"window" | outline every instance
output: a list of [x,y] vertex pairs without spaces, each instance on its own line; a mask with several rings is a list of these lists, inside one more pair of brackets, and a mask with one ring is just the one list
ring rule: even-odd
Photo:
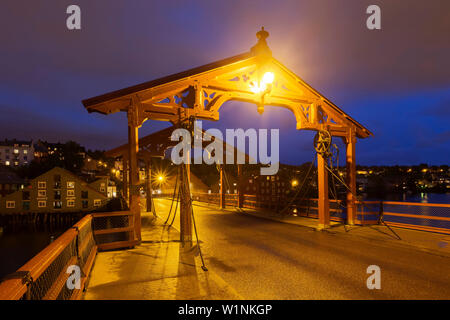
[[100,192],[105,192],[105,183],[101,183],[100,186]]
[[67,184],[67,188],[74,188],[75,187],[75,183],[72,181],[68,181]]
[[60,200],[61,198],[61,191],[59,190],[55,190],[54,193],[54,199],[56,200]]
[[38,207],[41,208],[46,207],[46,201],[38,201]]
[[6,201],[6,208],[15,208],[15,201]]
[[38,197],[46,197],[46,190],[38,190]]
[[88,191],[81,191],[81,198],[84,199],[88,199]]
[[10,165],[10,161],[5,161],[5,165],[8,166]]
[[71,189],[67,190],[67,196],[70,197],[74,197],[75,195],[75,190]]
[[53,179],[54,181],[54,189],[60,189],[61,187],[61,176],[59,175],[54,175]]
[[54,201],[53,203],[54,209],[61,209],[62,207],[62,201]]
[[82,208],[88,208],[88,200],[82,200]]
[[44,181],[38,181],[38,189],[45,189],[46,187],[46,182]]
[[94,206],[97,207],[101,205],[101,200],[99,199],[95,199],[94,202]]
[[30,200],[30,192],[28,191],[22,191],[22,200]]
[[28,201],[23,201],[23,210],[30,210],[30,202]]
[[18,149],[14,149],[14,154],[18,154],[19,152],[19,150]]
[[23,153],[26,154],[28,153],[28,150],[24,149],[26,150],[23,150]]
[[67,207],[74,207],[75,205],[75,200],[71,199],[69,200],[67,200]]
[[18,160],[17,162],[16,160],[14,163],[14,166],[18,166],[19,164]]

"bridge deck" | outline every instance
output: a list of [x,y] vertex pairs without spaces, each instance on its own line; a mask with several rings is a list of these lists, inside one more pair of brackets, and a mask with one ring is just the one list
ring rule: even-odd
[[153,220],[148,213],[143,213],[142,244],[132,249],[101,252],[97,255],[87,288],[82,299],[100,299],[116,299],[125,300],[134,299],[138,300],[149,299],[180,299],[184,300],[193,299],[240,299],[239,295],[218,276],[211,271],[205,272],[201,269],[201,264],[195,248],[188,251],[180,245],[178,231],[173,228],[169,230],[163,227],[161,220]]

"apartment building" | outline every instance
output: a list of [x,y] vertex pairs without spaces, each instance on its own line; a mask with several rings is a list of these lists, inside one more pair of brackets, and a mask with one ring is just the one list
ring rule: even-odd
[[107,191],[107,182],[100,179],[90,184],[67,170],[56,167],[34,179],[30,180],[28,184],[21,189],[17,191],[0,198],[0,213],[52,212],[69,212],[92,211],[103,207],[108,202]]
[[5,139],[5,140],[0,141],[0,164],[5,166],[16,167],[29,164],[33,160],[34,154],[34,149],[32,141],[22,141],[14,139],[10,140]]
[[8,194],[12,193],[23,188],[26,183],[25,179],[23,179],[11,170],[11,168],[4,165],[0,165],[0,196],[4,196]]

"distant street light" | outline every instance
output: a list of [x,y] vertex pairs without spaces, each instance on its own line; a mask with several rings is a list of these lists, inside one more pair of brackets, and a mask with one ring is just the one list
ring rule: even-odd
[[292,180],[291,184],[293,188],[294,187],[298,186],[298,180]]

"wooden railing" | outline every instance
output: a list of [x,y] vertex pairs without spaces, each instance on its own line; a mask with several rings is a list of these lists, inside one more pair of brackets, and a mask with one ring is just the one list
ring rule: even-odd
[[[439,204],[404,202],[382,201],[357,201],[357,209],[356,224],[365,225],[375,224],[379,223],[381,216],[388,225],[419,230],[437,232],[450,234],[450,204]],[[244,194],[243,208],[264,209],[272,210],[276,214],[278,210],[284,209],[289,200],[278,196],[270,195],[266,196],[267,200],[261,200],[260,196]],[[283,213],[294,214],[301,216],[314,218],[318,218],[318,199],[304,199],[300,201],[293,202],[287,210],[283,210]],[[346,220],[346,207],[344,201],[338,200],[330,199],[330,220],[342,222]],[[218,205],[220,195],[216,193],[209,194],[205,193],[200,194],[194,193],[193,200]],[[238,195],[234,194],[226,194],[226,206],[237,206]]]
[[[134,229],[133,216],[129,211],[119,212],[99,213],[89,214],[84,217],[14,273],[7,276],[0,284],[0,300],[59,300],[78,299],[81,295],[91,270],[97,251],[119,248],[132,247],[138,243],[134,238]],[[78,266],[81,272],[80,289],[71,289],[67,284],[70,274],[67,269],[71,266]]]
[[381,217],[387,225],[406,228],[425,231],[429,231],[450,234],[450,204],[421,203],[411,202],[379,201],[366,201],[362,202],[358,202],[358,223],[363,224],[376,224]]
[[93,220],[93,232],[96,243],[98,246],[99,250],[109,250],[113,249],[131,247],[135,246],[139,242],[135,239],[134,230],[134,215],[128,211],[122,211],[120,212],[116,212],[96,213],[92,214]]

